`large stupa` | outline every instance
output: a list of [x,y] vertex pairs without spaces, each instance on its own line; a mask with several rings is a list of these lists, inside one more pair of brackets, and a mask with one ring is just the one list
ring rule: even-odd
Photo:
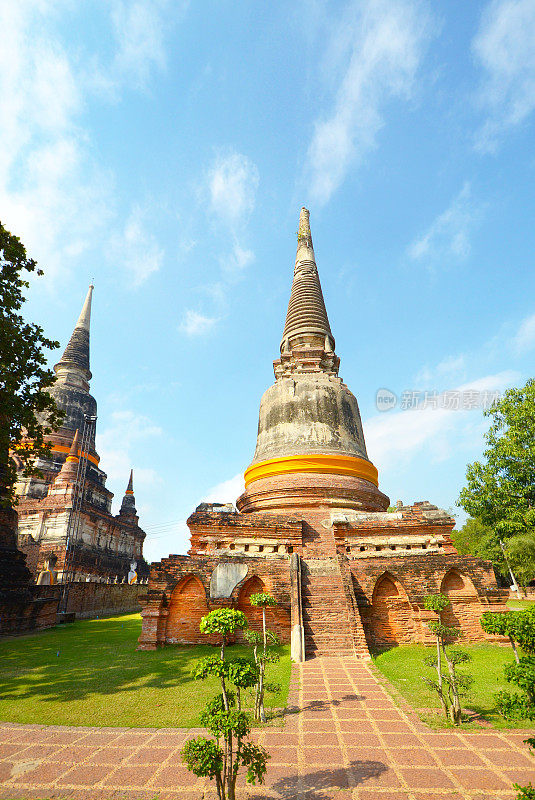
[[491,563],[457,554],[451,539],[454,518],[426,501],[389,509],[389,498],[378,489],[378,471],[368,456],[357,400],[339,376],[339,360],[323,297],[312,243],[308,209],[301,209],[291,294],[278,357],[274,362],[275,382],[261,398],[256,451],[245,473],[245,491],[235,504],[201,504],[188,520],[192,545],[187,555],[172,555],[152,565],[138,648],[150,650],[168,643],[198,643],[206,640],[199,631],[200,618],[210,609],[228,605],[243,610],[252,627],[261,625],[259,612],[250,602],[251,593],[267,590],[279,603],[268,613],[270,626],[285,641],[291,641],[292,658],[298,661],[316,654],[354,653],[369,658],[369,647],[384,647],[403,642],[427,641],[429,614],[423,607],[424,596],[441,591],[450,596],[450,622],[461,625],[470,641],[486,639],[478,619],[484,610],[502,610],[505,593],[497,588]]
[[245,473],[246,491],[238,500],[238,509],[243,512],[312,507],[319,503],[332,507],[384,512],[390,500],[378,490],[378,472],[368,458],[357,399],[338,375],[340,361],[335,352],[335,344],[325,306],[313,249],[308,210],[303,208],[300,215],[297,252],[291,294],[280,349],[280,357],[274,362],[275,382],[263,395],[260,405],[257,444],[252,463]]

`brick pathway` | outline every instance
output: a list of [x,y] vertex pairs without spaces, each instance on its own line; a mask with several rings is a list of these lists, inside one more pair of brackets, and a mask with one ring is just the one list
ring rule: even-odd
[[[411,713],[398,708],[375,678],[368,664],[354,659],[320,658],[295,667],[290,697],[290,709],[284,728],[266,728],[255,737],[272,753],[265,786],[239,790],[240,798],[295,798],[311,800],[499,800],[516,797],[512,782],[535,782],[535,761],[522,741],[528,731],[432,732]],[[213,785],[188,773],[182,765],[178,754],[184,739],[198,731],[183,730],[69,728],[0,724],[0,798],[62,798],[150,800],[197,800],[215,797]]]

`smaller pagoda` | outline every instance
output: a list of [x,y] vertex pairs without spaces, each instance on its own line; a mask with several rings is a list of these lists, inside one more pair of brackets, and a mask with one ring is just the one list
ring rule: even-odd
[[[64,414],[61,426],[49,435],[52,457],[36,463],[42,474],[38,476],[24,477],[21,470],[16,487],[18,498],[18,546],[27,555],[27,563],[35,577],[40,573],[48,556],[53,553],[57,558],[58,580],[117,582],[126,582],[132,560],[138,563],[137,574],[142,581],[148,576],[148,566],[143,557],[144,532],[139,525],[134,496],[132,471],[119,514],[113,515],[111,511],[112,493],[106,486],[106,474],[100,467],[100,460],[95,443],[97,404],[90,392],[90,329],[93,288],[91,284],[70,339],[61,358],[54,368],[56,379],[51,391],[58,407]],[[85,462],[80,470],[81,459]]]

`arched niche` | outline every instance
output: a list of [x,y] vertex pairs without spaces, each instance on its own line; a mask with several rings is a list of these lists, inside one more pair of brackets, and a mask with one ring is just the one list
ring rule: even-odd
[[166,643],[196,643],[204,640],[199,629],[200,620],[209,610],[207,602],[205,589],[199,577],[191,573],[183,577],[177,584],[171,594],[166,629]]
[[391,573],[385,572],[377,580],[373,591],[371,608],[369,616],[368,635],[372,647],[378,649],[384,649],[414,640],[414,624],[412,610],[406,591],[400,581]]
[[441,583],[440,592],[448,596],[464,595],[465,596],[477,596],[477,593],[473,584],[470,578],[459,571],[455,569],[450,569],[444,576]]
[[482,611],[481,604],[476,590],[471,580],[468,576],[456,569],[450,569],[443,577],[440,588],[441,593],[447,596],[450,602],[441,615],[442,621],[445,625],[462,629],[468,640],[477,640],[482,638],[482,630],[479,624],[479,617]]
[[[253,606],[250,599],[252,594],[261,593],[266,593],[271,594],[269,587],[268,588],[259,576],[251,576],[242,586],[239,592],[237,608],[244,613],[247,618],[249,626],[252,630],[262,631],[262,608]],[[266,608],[266,627],[270,630],[277,634],[281,641],[285,642],[289,641],[291,625],[290,624],[290,616],[287,609],[279,604],[275,606]]]
[[[248,621],[249,627],[255,630],[262,631],[262,612],[261,608],[252,605],[250,598],[252,594],[266,592],[265,586],[262,580],[257,576],[253,576],[244,582],[240,590],[238,598],[238,609],[244,613]],[[268,628],[271,626],[267,623],[270,617],[269,610],[266,614],[266,623]]]

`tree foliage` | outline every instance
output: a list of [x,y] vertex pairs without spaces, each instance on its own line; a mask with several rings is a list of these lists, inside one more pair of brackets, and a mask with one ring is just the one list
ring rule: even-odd
[[[269,686],[265,680],[266,663],[278,661],[280,656],[271,649],[279,644],[278,636],[266,628],[266,608],[277,606],[277,600],[267,593],[260,592],[251,594],[250,600],[252,605],[262,608],[262,639],[258,640],[253,630],[246,633],[246,638],[253,647],[254,659],[258,669],[259,677],[256,685],[254,717],[256,721],[266,722],[264,702],[265,693],[268,688],[278,688]],[[258,650],[261,643],[262,649]]]
[[[515,662],[508,665],[504,668],[504,674],[507,681],[516,685],[521,691],[520,693],[503,690],[495,694],[498,708],[501,714],[508,719],[535,719],[535,606],[524,611],[508,612],[497,614],[487,612],[481,616],[481,623],[484,630],[489,633],[508,636],[515,652]],[[522,649],[524,655],[519,657],[517,645]]]
[[[241,709],[240,691],[258,683],[259,673],[256,663],[245,658],[225,659],[225,646],[227,639],[239,629],[245,629],[248,623],[243,612],[233,609],[224,608],[214,610],[202,618],[200,625],[201,632],[219,637],[221,647],[220,655],[211,655],[201,660],[196,666],[193,673],[195,679],[204,679],[211,675],[219,678],[222,691],[208,702],[201,715],[201,721],[214,738],[210,739],[202,736],[187,741],[181,751],[182,759],[194,774],[215,780],[219,800],[235,800],[235,787],[240,768],[245,768],[247,783],[263,782],[269,756],[264,748],[246,740],[250,730],[249,718]],[[230,683],[234,687],[234,691],[228,689]]]
[[[533,786],[531,782],[526,786],[522,786],[516,783],[512,785],[519,790],[516,800],[535,800],[535,786]],[[524,739],[524,743],[528,745],[532,754],[535,749],[535,737]]]
[[491,418],[491,426],[485,437],[484,460],[468,465],[466,475],[466,485],[460,493],[458,504],[474,519],[454,538],[471,553],[489,558],[504,575],[508,572],[498,541],[504,540],[507,557],[522,583],[527,583],[535,578],[535,381],[530,378],[524,387],[508,389],[500,400],[484,413]]
[[[469,693],[473,680],[471,676],[458,671],[458,666],[468,662],[472,659],[467,652],[454,648],[447,649],[447,645],[464,636],[462,630],[458,628],[444,625],[441,618],[442,613],[450,602],[448,597],[441,593],[427,596],[424,600],[424,609],[437,613],[437,619],[428,621],[429,630],[436,636],[436,655],[424,658],[424,663],[435,670],[437,674],[436,680],[425,677],[423,679],[427,686],[437,692],[445,717],[456,725],[460,725],[462,716],[461,699]],[[444,662],[447,668],[447,673],[443,669]]]
[[46,437],[61,421],[61,415],[48,391],[56,379],[53,371],[46,368],[46,351],[59,347],[59,343],[46,338],[42,328],[38,324],[26,322],[20,311],[25,300],[24,291],[29,288],[28,273],[43,274],[34,260],[28,257],[24,245],[0,223],[0,476],[0,503],[4,505],[16,503],[13,491],[18,466],[27,475],[39,473],[35,466],[36,459],[50,456],[50,447],[46,442]]

